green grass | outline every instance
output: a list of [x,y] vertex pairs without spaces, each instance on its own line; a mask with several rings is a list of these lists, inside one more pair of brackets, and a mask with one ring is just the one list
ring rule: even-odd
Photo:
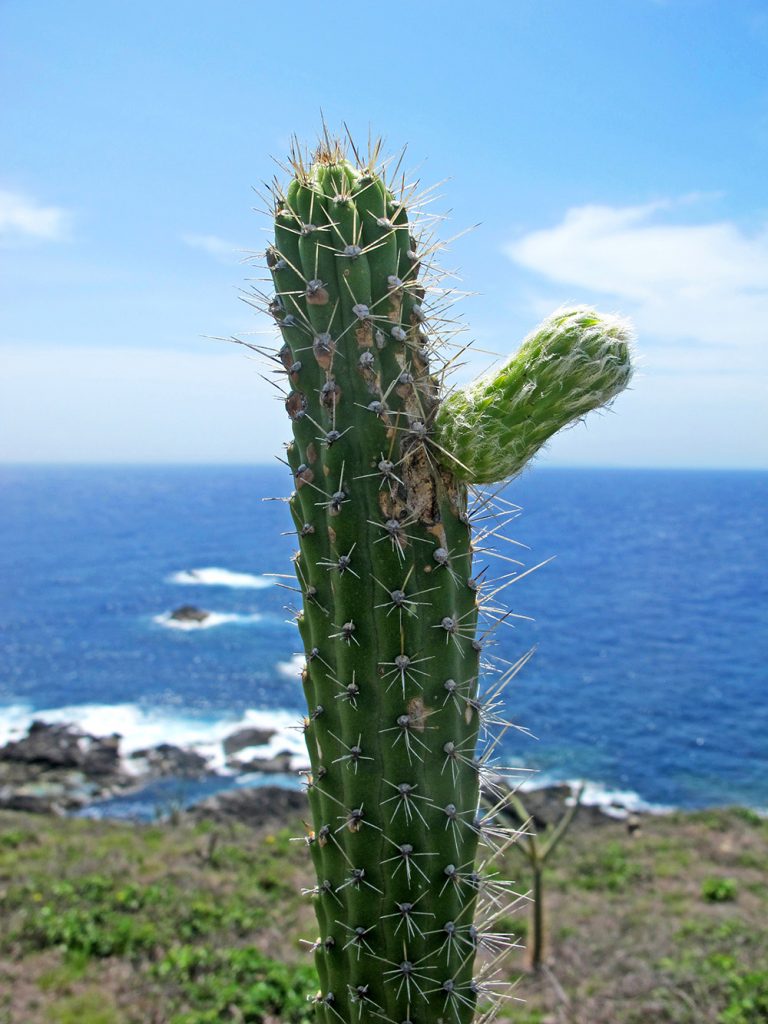
[[764,952],[768,945],[768,930],[751,928],[742,918],[730,917],[713,926],[709,918],[697,918],[687,922],[676,934],[677,949],[674,955],[660,959],[659,967],[670,980],[670,987],[680,991],[694,993],[706,991],[710,1000],[718,1007],[717,1024],[764,1024],[768,1019],[768,967]]
[[[0,997],[0,1024],[166,1024],[206,1024],[211,1021],[305,1020],[312,1009],[305,998],[318,987],[311,959],[299,946],[299,936],[313,933],[312,910],[297,893],[308,868],[304,846],[290,841],[294,829],[260,836],[245,828],[127,826],[116,823],[36,818],[0,814],[0,992],[5,992],[3,970],[12,971],[17,988],[31,989],[24,1009]],[[271,955],[277,942],[281,951],[278,960]],[[277,940],[270,930],[280,921]]]
[[585,890],[603,890],[620,891],[644,877],[645,868],[632,857],[632,852],[619,842],[611,842],[603,846],[599,846],[589,852],[576,863],[572,883]]
[[75,996],[59,999],[50,1005],[46,1012],[46,1020],[53,1024],[120,1024],[120,1018],[114,1005],[106,1004],[103,993],[99,989],[94,989]]
[[26,844],[35,843],[35,834],[25,829],[14,828],[10,828],[0,833],[0,849],[14,850]]

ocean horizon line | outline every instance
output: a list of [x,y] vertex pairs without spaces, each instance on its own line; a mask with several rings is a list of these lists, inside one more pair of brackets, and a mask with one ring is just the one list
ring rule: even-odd
[[[7,469],[136,469],[241,469],[245,470],[264,469],[279,469],[280,462],[276,459],[265,462],[220,461],[143,461],[135,460],[99,461],[44,461],[0,460],[0,471]],[[511,479],[510,483],[529,477],[532,473],[597,471],[612,472],[705,473],[768,474],[768,466],[734,466],[712,465],[696,466],[678,465],[646,465],[587,463],[556,463],[529,466],[524,473]]]

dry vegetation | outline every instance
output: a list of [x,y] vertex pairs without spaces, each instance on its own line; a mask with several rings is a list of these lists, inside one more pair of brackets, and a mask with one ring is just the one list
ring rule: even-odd
[[[313,970],[298,938],[313,936],[312,910],[297,890],[311,879],[303,844],[288,841],[301,826],[270,832],[207,823],[146,826],[55,819],[0,813],[0,1024],[203,1024],[310,1019],[305,994],[313,988]],[[591,826],[578,820],[553,858],[545,883],[548,930],[547,966],[538,976],[525,974],[523,952],[510,954],[508,977],[520,979],[515,992],[525,1002],[510,1002],[501,1017],[521,1024],[764,1024],[768,1017],[768,824],[749,812],[736,809],[646,819],[635,836],[620,823]],[[513,852],[507,868],[526,890],[525,861]],[[505,922],[517,935],[525,932],[525,912]]]

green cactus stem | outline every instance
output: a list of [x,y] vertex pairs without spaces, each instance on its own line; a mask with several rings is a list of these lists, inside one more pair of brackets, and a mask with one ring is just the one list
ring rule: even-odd
[[[440,342],[430,327],[430,249],[419,241],[407,188],[393,189],[376,165],[378,158],[348,160],[342,146],[326,140],[310,162],[294,152],[292,179],[285,191],[274,185],[274,241],[265,255],[276,292],[264,301],[282,336],[275,360],[288,385],[285,404],[294,432],[286,454],[295,489],[288,502],[300,542],[294,565],[304,605],[296,618],[307,658],[302,677],[308,710],[304,725],[311,770],[307,781],[312,820],[308,842],[317,875],[313,896],[320,933],[314,946],[320,985],[315,1004],[321,1022],[468,1022],[497,989],[485,961],[505,944],[491,923],[515,894],[489,863],[505,836],[496,811],[480,809],[480,789],[502,805],[510,794],[499,785],[494,742],[482,740],[499,720],[498,694],[515,671],[485,651],[501,618],[482,570],[473,566],[472,517],[467,481],[487,477],[487,457],[474,454],[470,433],[501,434],[507,407],[519,411],[513,388],[528,378],[505,370],[492,429],[465,401],[464,425],[441,413]],[[544,390],[524,399],[532,417],[544,401],[551,430],[594,406],[568,397],[569,389],[616,391],[616,384],[596,383],[592,361],[563,355],[565,340],[596,336],[594,316],[579,312],[555,341],[549,334],[529,343],[539,363],[567,361],[570,367],[557,384],[569,412],[560,409],[548,366]],[[479,688],[481,657],[493,675],[489,696]],[[507,433],[515,444],[520,425],[515,418]],[[448,451],[460,452],[462,472]],[[458,409],[459,394],[446,400]]]
[[587,307],[558,310],[525,339],[521,347],[505,364],[468,387],[444,398],[432,423],[434,440],[455,458],[454,472],[457,477],[473,484],[490,484],[515,476],[553,434],[595,409],[605,406],[628,385],[631,375],[631,329],[627,321],[613,316],[605,316]]

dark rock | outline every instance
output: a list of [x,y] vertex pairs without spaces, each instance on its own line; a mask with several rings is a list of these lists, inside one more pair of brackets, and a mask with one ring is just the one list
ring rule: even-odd
[[209,772],[206,758],[197,753],[168,744],[137,752],[132,758],[144,760],[136,764],[138,771],[128,774],[123,768],[120,758],[120,736],[94,737],[70,724],[50,724],[36,720],[29,728],[27,735],[0,748],[0,808],[59,814],[83,807],[92,802],[141,785],[155,778],[174,776],[185,778],[199,778]]
[[0,760],[6,761],[45,765],[49,767],[75,767],[80,764],[83,756],[80,747],[81,734],[68,725],[59,724],[51,725],[36,720],[30,725],[27,736],[17,741],[11,741],[0,749]]
[[302,815],[308,815],[308,800],[304,790],[294,790],[270,786],[229,790],[207,799],[189,809],[188,814],[195,820],[210,820],[223,824],[239,822],[252,827],[277,824],[282,825]]
[[227,760],[228,766],[242,772],[283,773],[291,772],[292,753],[288,751],[282,751],[272,757],[256,758],[245,761],[234,758]]
[[567,800],[572,794],[571,788],[566,785],[556,785],[519,794],[521,800],[532,819],[534,830],[542,831],[549,825],[556,825],[567,809]]
[[161,744],[155,747],[137,751],[131,754],[131,759],[143,759],[147,765],[148,774],[155,777],[176,776],[187,778],[198,778],[208,772],[208,763],[205,757],[193,751],[185,750],[177,746],[169,744]]
[[222,746],[226,755],[231,755],[249,747],[266,745],[275,734],[275,730],[261,729],[254,727],[246,727],[238,730],[224,739]]
[[192,605],[183,605],[171,612],[170,617],[173,620],[185,622],[202,622],[210,616],[209,612]]
[[110,776],[120,771],[120,754],[119,747],[121,738],[117,733],[107,737],[98,738],[92,737],[84,737],[84,756],[80,767],[84,774],[91,776]]
[[[575,796],[576,792],[566,783],[518,793],[520,800],[530,817],[532,830],[537,833],[543,833],[548,826],[555,827],[569,808],[569,799]],[[609,814],[606,809],[598,805],[586,805],[582,803],[575,814],[574,824],[585,826],[601,826],[615,821],[617,816],[622,817],[622,808],[615,807],[616,814]],[[512,827],[521,827],[525,822],[520,819],[511,805],[505,809],[504,816]]]
[[30,726],[27,736],[17,741],[10,742],[0,749],[0,761],[18,762],[50,768],[79,768],[87,774],[106,775],[115,773],[119,768],[119,744],[120,738],[117,734],[104,738],[98,738],[85,733],[68,724],[50,724],[35,720]]

